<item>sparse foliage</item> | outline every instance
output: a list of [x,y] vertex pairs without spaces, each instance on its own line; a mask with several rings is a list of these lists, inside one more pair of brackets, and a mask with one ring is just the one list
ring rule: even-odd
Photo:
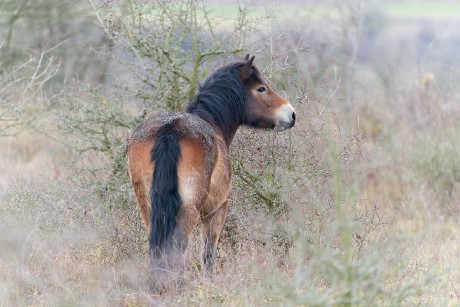
[[[17,135],[25,129],[31,127],[43,117],[42,110],[48,108],[49,104],[49,98],[45,90],[48,83],[57,73],[60,67],[60,62],[52,54],[52,49],[42,50],[36,55],[30,55],[29,59],[20,65],[14,65],[0,72],[0,136],[10,136]],[[0,67],[5,64],[0,61]],[[2,50],[2,46],[0,46],[0,53]]]
[[[156,0],[148,2],[132,0],[128,0],[122,6],[107,4],[95,9],[101,25],[117,48],[118,59],[132,72],[140,84],[138,96],[150,108],[155,110],[178,111],[182,109],[187,101],[192,100],[196,93],[200,82],[209,74],[211,68],[215,67],[217,59],[237,54],[244,50],[248,33],[254,22],[248,15],[246,7],[240,5],[238,15],[235,21],[222,20],[211,13],[203,1],[189,0],[166,1]],[[219,27],[220,22],[225,22],[226,27]]]

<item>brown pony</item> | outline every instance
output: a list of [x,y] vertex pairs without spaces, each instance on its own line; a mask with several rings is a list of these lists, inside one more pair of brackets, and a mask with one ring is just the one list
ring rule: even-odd
[[295,113],[293,107],[284,99],[279,96],[266,84],[260,72],[253,64],[254,56],[246,55],[243,61],[238,61],[220,68],[210,75],[201,87],[194,101],[190,102],[184,113],[161,113],[154,116],[135,129],[128,145],[128,155],[129,173],[143,218],[149,233],[150,276],[154,290],[161,292],[175,287],[182,278],[184,267],[184,255],[190,235],[199,221],[203,222],[203,264],[209,274],[213,272],[216,260],[216,248],[226,216],[231,184],[231,161],[228,149],[239,126],[244,125],[256,128],[268,128],[280,131],[291,128],[295,122]]

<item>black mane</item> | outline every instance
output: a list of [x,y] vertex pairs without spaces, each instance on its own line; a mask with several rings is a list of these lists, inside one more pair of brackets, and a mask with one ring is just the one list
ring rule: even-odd
[[[246,90],[239,72],[245,62],[236,62],[220,68],[207,78],[205,82],[201,85],[198,93],[194,100],[187,106],[185,111],[200,117],[210,123],[214,126],[220,128],[226,138],[232,138],[238,126],[245,122],[246,114]],[[253,69],[254,74],[259,73]]]

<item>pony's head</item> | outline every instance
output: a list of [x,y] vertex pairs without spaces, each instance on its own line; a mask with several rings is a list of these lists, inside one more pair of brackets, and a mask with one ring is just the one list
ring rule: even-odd
[[294,109],[290,103],[277,94],[267,85],[257,67],[253,63],[255,56],[249,57],[249,53],[241,63],[240,70],[240,75],[243,81],[244,86],[246,90],[246,115],[244,124],[256,128],[270,128],[276,131],[282,131],[290,128],[294,126],[296,118]]

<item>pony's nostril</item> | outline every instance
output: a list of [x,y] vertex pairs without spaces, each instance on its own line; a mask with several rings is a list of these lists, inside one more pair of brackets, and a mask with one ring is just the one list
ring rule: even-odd
[[292,120],[295,121],[296,120],[296,116],[294,111],[292,114]]

